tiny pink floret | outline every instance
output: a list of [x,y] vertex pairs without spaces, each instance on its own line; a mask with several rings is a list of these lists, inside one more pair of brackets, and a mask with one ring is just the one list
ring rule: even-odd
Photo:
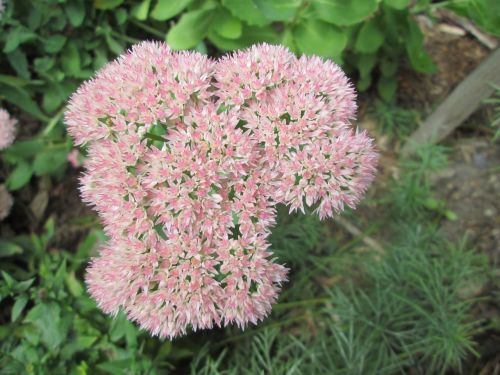
[[95,207],[110,239],[91,262],[86,279],[89,291],[104,311],[114,315],[121,309],[133,320],[152,334],[172,339],[187,332],[235,323],[240,327],[256,323],[268,315],[277,299],[281,284],[287,280],[287,269],[276,262],[267,237],[276,222],[276,204],[286,204],[293,211],[313,207],[321,219],[328,218],[348,207],[355,207],[373,179],[377,158],[371,139],[351,125],[356,113],[355,92],[342,70],[332,62],[315,57],[296,57],[284,47],[262,44],[224,57],[217,61],[195,52],[173,52],[163,43],[143,42],[104,67],[93,79],[83,84],[71,98],[66,117],[69,132],[77,144],[86,144],[89,150],[81,185],[82,200]]

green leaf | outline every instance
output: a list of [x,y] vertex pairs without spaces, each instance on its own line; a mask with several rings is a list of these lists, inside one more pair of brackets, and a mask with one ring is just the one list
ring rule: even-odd
[[38,81],[31,81],[31,80],[15,76],[9,75],[1,75],[0,73],[0,83],[4,83],[7,85],[14,87],[21,87],[29,85],[33,83],[38,83]]
[[353,25],[363,20],[375,12],[378,6],[377,0],[312,0],[311,3],[316,12],[318,18],[324,21],[340,26]]
[[94,343],[95,343],[98,338],[97,336],[81,336],[79,335],[71,341],[69,343],[65,344],[61,351],[61,357],[66,360],[72,359],[75,353],[87,350],[89,350]]
[[125,47],[121,44],[109,34],[106,34],[105,39],[108,46],[111,51],[117,55],[121,54],[123,52],[124,48]]
[[77,46],[73,43],[69,43],[64,49],[61,55],[61,64],[65,72],[70,76],[77,76],[81,69],[80,55]]
[[22,158],[27,158],[31,157],[35,155],[43,149],[44,145],[43,141],[38,138],[22,141],[17,141],[12,145],[5,151],[9,155],[11,155]]
[[33,40],[37,36],[32,31],[23,26],[18,26],[13,29],[7,34],[6,39],[7,41],[3,49],[3,53],[9,53],[15,50],[20,45],[27,41]]
[[24,111],[30,114],[36,118],[42,121],[48,121],[48,119],[42,112],[36,103],[31,98],[27,91],[20,87],[11,87],[1,84],[0,85],[0,98],[1,98],[17,106]]
[[122,4],[125,0],[94,0],[94,7],[97,9],[104,10],[113,9],[117,7]]
[[97,367],[99,369],[113,375],[120,375],[130,373],[124,369],[128,369],[132,367],[134,363],[134,359],[123,359],[121,360],[117,360],[105,362],[98,364]]
[[22,294],[17,298],[12,308],[11,315],[11,321],[14,322],[20,315],[26,306],[28,301],[28,297],[26,294]]
[[275,44],[279,42],[279,34],[270,26],[259,27],[253,26],[248,26],[243,23],[242,36],[237,39],[230,39],[224,38],[214,31],[210,30],[208,37],[211,42],[218,48],[222,50],[234,50],[244,48],[256,43],[266,42],[268,43]]
[[163,21],[174,17],[183,11],[193,0],[178,0],[174,1],[170,0],[158,0],[157,4],[153,9],[151,13],[151,18],[156,20]]
[[371,74],[360,78],[356,83],[356,88],[361,92],[365,91],[371,86],[372,80]]
[[374,53],[381,47],[384,42],[385,36],[384,32],[377,18],[373,18],[366,22],[364,22],[360,30],[356,39],[355,46],[355,50],[364,53]]
[[306,19],[298,24],[294,31],[294,37],[298,48],[304,53],[310,55],[316,55],[338,59],[346,45],[347,41],[346,35],[338,27],[316,19]]
[[384,101],[389,103],[393,101],[395,97],[397,86],[397,82],[395,77],[388,77],[380,76],[377,85],[377,90],[379,95]]
[[218,12],[212,27],[218,34],[224,38],[231,39],[236,39],[240,37],[242,33],[242,22],[237,18],[231,15],[229,11],[223,10],[220,12]]
[[25,319],[28,322],[32,323],[37,327],[41,334],[41,339],[51,351],[55,349],[63,342],[67,335],[69,326],[68,325],[69,321],[61,319],[61,310],[60,306],[54,303],[39,303],[29,311]]
[[27,57],[21,49],[17,49],[7,54],[7,58],[11,66],[16,72],[19,76],[23,78],[28,80],[30,79],[30,75]]
[[85,18],[85,6],[83,0],[73,0],[68,2],[65,8],[66,14],[70,23],[74,27],[79,27],[83,22]]
[[360,77],[366,77],[370,75],[375,65],[377,58],[376,59],[376,54],[361,54],[357,56],[357,58],[356,65],[360,73]]
[[81,283],[75,276],[74,272],[67,273],[65,279],[66,285],[72,296],[77,297],[81,296],[83,294],[84,290],[84,289]]
[[222,0],[222,5],[226,8],[236,17],[244,21],[249,25],[258,26],[263,26],[271,23],[252,0]]
[[216,13],[212,7],[208,9],[203,9],[191,11],[183,14],[179,22],[172,27],[167,34],[167,42],[173,50],[188,49],[194,47],[207,35],[209,28]]
[[22,254],[23,252],[23,248],[17,244],[13,242],[2,239],[0,239],[0,258],[5,257],[9,257],[15,255]]
[[399,10],[405,9],[409,4],[410,2],[410,0],[384,0],[384,3],[391,7],[392,7]]
[[23,160],[21,160],[17,165],[15,169],[11,172],[7,180],[7,186],[9,190],[14,191],[19,189],[26,185],[30,180],[32,176],[33,172],[32,166]]
[[406,50],[410,63],[415,70],[422,73],[433,73],[437,71],[436,67],[429,54],[425,51],[423,41],[424,43],[424,37],[417,23],[409,16],[408,19],[408,28],[405,43]]
[[280,41],[280,44],[290,49],[293,53],[297,53],[297,48],[293,34],[292,30],[288,28],[287,28],[282,32],[282,37]]
[[33,165],[34,172],[38,176],[50,174],[56,172],[65,166],[67,157],[67,150],[50,149],[46,149],[36,155]]
[[140,3],[135,5],[131,10],[131,15],[137,19],[143,21],[147,19],[149,11],[151,0],[144,0]]
[[113,12],[117,23],[119,25],[123,25],[126,21],[128,17],[128,15],[127,11],[123,8],[119,8]]
[[302,5],[302,0],[253,0],[253,1],[261,12],[263,13],[265,17],[273,21],[289,21],[293,20],[296,14],[298,9]]
[[58,84],[49,84],[44,91],[43,101],[42,102],[42,106],[45,112],[51,113],[58,109],[61,105],[64,100],[65,100],[65,96],[62,87]]
[[63,47],[66,42],[67,38],[63,35],[55,35],[48,37],[44,42],[44,50],[48,53],[56,53],[60,51]]

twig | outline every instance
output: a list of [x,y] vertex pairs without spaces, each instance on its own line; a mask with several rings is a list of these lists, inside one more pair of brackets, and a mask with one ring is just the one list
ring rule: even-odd
[[343,227],[347,231],[354,236],[359,236],[366,245],[382,255],[384,255],[385,251],[383,247],[376,240],[364,233],[354,225],[342,217],[338,216],[334,218],[334,221]]
[[450,11],[442,8],[439,12],[443,17],[448,19],[461,27],[475,37],[478,41],[489,49],[494,50],[498,45],[498,41],[494,38],[480,31],[478,27],[472,22],[468,19],[460,16]]

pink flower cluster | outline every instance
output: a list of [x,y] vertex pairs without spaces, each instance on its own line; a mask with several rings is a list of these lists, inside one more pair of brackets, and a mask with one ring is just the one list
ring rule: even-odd
[[313,207],[321,218],[331,217],[346,206],[354,207],[373,178],[377,157],[369,136],[353,129],[349,121],[355,117],[355,92],[341,69],[331,62],[315,57],[297,58],[285,48],[262,44],[215,61],[197,52],[173,52],[164,43],[143,42],[103,68],[94,79],[83,84],[71,99],[66,116],[69,131],[77,143],[89,145],[81,189],[83,199],[98,211],[110,239],[90,265],[86,280],[90,293],[106,313],[115,314],[122,308],[129,318],[154,335],[171,338],[186,333],[187,328],[195,330],[236,323],[240,328],[265,318],[277,298],[281,282],[286,280],[287,269],[276,262],[269,248],[268,236],[276,218],[275,205],[280,203],[304,211],[305,206]]
[[10,146],[14,142],[16,131],[16,126],[17,120],[10,117],[9,113],[5,110],[0,108],[0,151]]

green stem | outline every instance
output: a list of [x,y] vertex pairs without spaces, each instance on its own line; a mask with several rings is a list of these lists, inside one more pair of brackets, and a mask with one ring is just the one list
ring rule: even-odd
[[165,32],[158,30],[142,22],[135,20],[131,20],[132,23],[140,28],[157,37],[163,40],[164,38],[165,40]]
[[111,31],[111,34],[116,37],[121,39],[126,42],[132,44],[136,44],[140,42],[140,40],[126,35],[121,34],[115,31]]
[[47,136],[53,129],[61,119],[64,113],[65,109],[65,107],[62,107],[48,122],[47,126],[46,126],[41,135],[43,136]]

